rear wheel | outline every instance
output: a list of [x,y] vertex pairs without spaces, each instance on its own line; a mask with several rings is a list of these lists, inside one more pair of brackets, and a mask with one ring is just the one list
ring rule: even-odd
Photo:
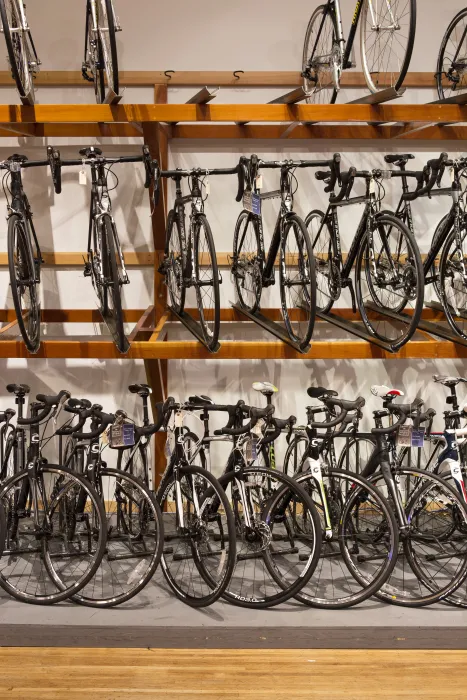
[[16,0],[0,0],[0,13],[12,76],[16,84],[20,96],[27,97],[29,102],[34,103],[34,93],[33,70],[31,64],[31,57],[29,52],[27,35],[21,27],[21,17],[19,14]]
[[242,211],[235,226],[233,249],[234,261],[232,272],[239,301],[242,307],[254,314],[260,305],[262,289],[262,283],[264,260],[264,251],[262,247],[258,219],[246,211]]
[[316,314],[316,278],[313,252],[305,224],[297,215],[292,214],[285,221],[281,240],[280,253],[280,287],[282,310],[285,326],[290,338],[304,350],[308,345],[313,333]]
[[171,305],[175,312],[179,314],[183,312],[185,303],[185,287],[183,278],[185,262],[185,252],[183,248],[179,222],[172,210],[168,217],[168,221],[166,239],[168,242],[167,256],[164,265],[166,280],[170,298]]
[[36,277],[36,268],[33,253],[31,237],[23,219],[15,214],[10,217],[8,224],[8,255],[10,282],[12,295],[18,326],[28,351],[34,354],[38,351],[40,343],[40,304],[38,296],[39,283]]
[[447,320],[454,332],[466,340],[467,338],[467,229],[464,223],[458,234],[453,230],[447,241],[441,253],[439,270],[440,276],[441,300]]
[[467,89],[467,9],[463,8],[453,19],[449,25],[443,38],[438,56],[436,78],[439,99],[444,99],[465,93]]
[[335,301],[339,298],[341,291],[341,281],[340,272],[334,260],[334,251],[330,227],[327,224],[323,225],[324,213],[319,210],[314,210],[308,214],[305,221],[312,247],[315,262],[316,276],[316,300],[317,310],[322,313],[327,313],[332,307]]
[[[90,4],[88,2],[87,7],[86,32],[85,61],[83,65],[83,76],[88,80],[93,82],[94,86],[96,102],[100,104],[105,102],[105,76],[103,50],[99,31],[95,32],[92,13]],[[88,76],[87,70],[91,70],[91,77]]]
[[303,52],[302,65],[302,70],[305,74],[304,83],[306,91],[311,91],[311,95],[305,100],[310,104],[325,104],[334,103],[337,97],[336,82],[342,67],[342,56],[337,41],[337,27],[334,12],[329,10],[329,5],[320,5],[314,12],[309,22],[306,33]]
[[195,285],[199,318],[206,345],[212,351],[217,349],[220,327],[220,305],[219,276],[216,253],[211,229],[207,219],[204,215],[198,215],[195,222],[194,237]]
[[117,53],[116,35],[115,18],[112,4],[112,0],[100,0],[98,7],[98,28],[100,40],[102,48],[102,53],[108,85],[115,95],[119,95],[119,79]]
[[283,472],[290,477],[294,477],[302,466],[306,455],[309,443],[309,440],[306,435],[295,435],[288,446],[285,454]]

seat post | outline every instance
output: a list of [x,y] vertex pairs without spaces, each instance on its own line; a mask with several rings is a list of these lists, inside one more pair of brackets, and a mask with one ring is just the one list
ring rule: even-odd
[[142,394],[143,408],[143,426],[145,427],[149,426],[150,422],[149,419],[148,400],[148,396],[144,394],[143,396]]
[[18,419],[22,419],[23,417],[23,408],[25,404],[25,398],[24,394],[17,394],[15,400],[15,402],[18,406]]

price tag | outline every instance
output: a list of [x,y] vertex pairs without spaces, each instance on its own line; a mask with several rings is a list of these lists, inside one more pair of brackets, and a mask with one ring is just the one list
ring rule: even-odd
[[397,442],[399,447],[412,447],[412,426],[410,425],[408,426],[401,426],[398,431]]
[[250,190],[246,190],[244,194],[243,199],[243,205],[245,210],[256,215],[261,215],[261,199],[258,194],[254,193]]
[[86,185],[87,183],[87,175],[86,170],[83,169],[79,171],[79,184],[82,185]]
[[256,179],[256,188],[258,189],[262,189],[263,183],[263,177],[262,175],[258,175]]
[[424,428],[422,429],[413,429],[412,432],[411,446],[414,447],[418,448],[422,448],[424,445],[425,430]]
[[135,444],[134,423],[116,423],[111,426],[110,435],[110,444],[112,448],[128,447]]
[[257,448],[258,440],[256,436],[252,436],[245,444],[245,457],[247,462],[256,461],[258,454]]
[[369,191],[370,195],[373,194],[375,194],[376,189],[375,184],[375,180],[372,178],[370,181],[369,187]]
[[211,195],[210,194],[210,182],[208,178],[205,181],[205,191],[207,196]]
[[264,419],[259,419],[256,424],[255,424],[251,430],[251,433],[253,436],[262,437],[263,431],[262,433],[265,423]]

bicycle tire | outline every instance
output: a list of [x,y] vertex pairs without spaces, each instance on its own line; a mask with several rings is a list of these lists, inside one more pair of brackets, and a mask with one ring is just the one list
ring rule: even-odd
[[[25,344],[29,352],[34,354],[38,352],[40,345],[40,305],[37,292],[38,283],[36,277],[36,271],[29,231],[24,219],[18,214],[13,214],[8,220],[8,258],[10,283],[14,306],[19,329]],[[25,299],[26,288],[29,292],[29,308],[23,310],[22,303]],[[17,280],[16,260],[20,268],[20,276]],[[23,313],[27,314],[27,323],[26,325]]]
[[104,279],[104,286],[99,278],[98,274],[94,274],[93,278],[97,286],[100,303],[100,312],[113,337],[117,349],[123,354],[128,352],[129,344],[124,331],[121,291],[121,286],[114,235],[116,236],[113,223],[110,215],[104,214],[101,219],[101,246],[102,271]]
[[[24,546],[16,549],[10,545],[21,535],[20,520],[31,516],[31,514],[15,512],[14,502],[8,496],[10,488],[17,492],[19,483],[23,480],[28,483],[28,470],[23,470],[6,481],[0,487],[0,499],[5,507],[7,520],[6,543],[0,562],[0,586],[18,601],[42,605],[46,605],[63,601],[81,590],[97,571],[106,546],[106,521],[104,507],[96,491],[86,479],[64,467],[47,464],[40,467],[42,473],[48,476],[48,486],[53,488],[46,515],[50,518],[59,517],[57,532],[57,551],[51,552],[49,543],[54,533],[46,533],[47,537],[41,536],[40,543],[31,549]],[[91,518],[93,522],[92,535],[89,529],[89,518],[85,518],[81,521],[83,540],[89,550],[89,541],[93,549],[91,562],[83,574],[79,575],[76,564],[70,572],[71,580],[70,585],[66,586],[63,581],[63,567],[61,571],[61,579],[56,572],[59,562],[69,557],[76,563],[76,551],[71,547],[74,537],[78,537],[77,551],[82,551],[80,544],[81,531],[76,522],[64,523],[68,528],[67,537],[63,537],[58,530],[63,527],[58,508],[60,498],[68,497],[73,487],[75,493],[70,495],[79,498],[84,491],[88,503],[92,505]],[[32,593],[18,588],[20,575],[16,551],[23,555],[30,553],[40,555],[33,559],[33,563],[23,585],[34,589]],[[26,542],[28,537],[33,537],[33,543],[37,540],[34,529],[26,528],[23,534]],[[65,539],[70,550],[68,554],[62,550]],[[13,568],[10,574],[6,571],[11,559],[13,563]],[[57,478],[52,487],[52,478],[54,474]],[[40,586],[44,587],[44,592],[39,591]],[[15,584],[9,579],[14,576]]]
[[[355,275],[357,303],[363,323],[371,335],[390,345],[394,353],[407,343],[416,331],[421,317],[424,303],[424,273],[420,252],[415,240],[409,229],[395,215],[382,215],[375,218],[373,235],[376,239],[376,230],[378,230],[381,243],[381,250],[377,264],[378,279],[374,281],[372,276],[374,270],[368,248],[368,233],[363,238],[357,255]],[[396,261],[391,253],[392,263],[388,264],[388,237],[384,225],[389,226],[390,233],[398,229],[399,240],[397,246],[397,256]],[[392,274],[391,266],[395,269],[395,261],[401,267],[405,265],[402,275],[397,269],[397,280],[395,285],[386,282],[387,271]],[[409,305],[412,315],[404,314],[404,322],[385,318],[384,311],[398,314],[407,309]],[[371,302],[381,309],[381,313],[372,318],[372,312],[367,314],[366,302]],[[377,294],[378,285],[389,288],[391,296],[383,299]],[[405,240],[407,251],[405,263],[400,241],[401,233]],[[383,321],[379,320],[379,315],[383,315]]]
[[[20,97],[29,98],[34,102],[34,83],[32,74],[29,67],[27,44],[23,32],[16,32],[12,35],[7,11],[7,7],[12,8],[16,11],[16,3],[12,0],[0,0],[0,16],[3,27],[3,31],[7,49],[12,76],[16,84]],[[17,59],[16,51],[24,57]],[[22,77],[21,75],[22,69],[26,71]]]
[[186,255],[182,241],[180,225],[178,218],[173,210],[170,210],[168,217],[166,233],[167,249],[167,254],[164,266],[168,290],[172,307],[176,313],[181,314],[184,310],[186,290],[184,282],[184,272],[186,263],[185,259]]
[[[104,555],[95,574],[79,592],[70,598],[75,602],[89,607],[104,608],[114,607],[134,598],[151,580],[160,562],[164,541],[162,512],[154,496],[141,480],[132,475],[113,468],[104,468],[99,470],[99,491],[103,499],[106,512],[108,536]],[[117,512],[110,511],[110,499],[105,497],[102,487],[102,477],[108,477],[119,489],[122,482],[127,482],[115,499],[117,506]],[[156,529],[148,534],[148,525],[153,522]],[[144,572],[140,565],[147,560]],[[135,490],[139,495],[140,501],[136,501]],[[127,512],[122,512],[124,504]],[[135,512],[131,513],[133,505]]]
[[[316,316],[316,276],[313,252],[307,229],[302,219],[292,212],[286,219],[281,237],[280,254],[280,288],[282,312],[285,326],[290,338],[299,345],[300,349],[304,350],[308,345],[313,333]],[[291,310],[290,314],[286,289],[290,290],[298,288],[298,293],[294,290],[295,298],[290,294]],[[288,242],[292,230],[294,235],[291,246]],[[289,278],[288,269],[297,271]],[[293,320],[294,314],[298,314],[298,321]],[[305,320],[301,321],[302,314],[306,314]]]
[[[389,59],[382,59],[380,64],[376,66],[369,66],[368,61],[369,55],[376,41],[376,40],[369,46],[368,57],[365,47],[366,43],[365,36],[366,19],[369,7],[369,0],[365,0],[360,19],[360,27],[361,31],[360,40],[362,63],[363,70],[368,88],[373,93],[392,87],[397,91],[401,88],[405,79],[410,63],[413,51],[416,29],[416,0],[401,0],[405,3],[403,8],[405,15],[407,6],[410,13],[407,40],[407,44],[403,58],[396,57],[396,62],[397,68],[394,72],[388,71],[389,65]],[[374,75],[386,75],[388,72],[391,76],[390,84],[385,81],[380,87],[374,80]],[[379,26],[378,28],[379,36],[384,37],[384,51],[393,45],[393,41],[388,41],[383,28],[383,32]],[[385,11],[390,14],[389,22],[397,22],[397,4],[400,0],[396,0],[395,14],[390,9]],[[371,10],[371,21],[374,17],[374,7]],[[379,69],[380,67],[384,67],[384,74]],[[401,17],[399,16],[399,29],[401,29],[400,24]],[[374,21],[370,22],[373,30]],[[401,45],[400,38],[396,42]]]
[[[456,231],[453,229],[444,246],[441,253],[439,266],[441,301],[447,321],[454,332],[463,339],[467,339],[467,321],[462,315],[466,313],[467,307],[467,288],[464,284],[463,277],[463,268],[467,261],[467,256],[463,249],[460,251],[457,250]],[[467,236],[467,226],[463,226],[462,244],[465,245]],[[452,279],[452,293],[449,297],[445,288]],[[454,243],[453,253],[450,255],[450,249]],[[459,257],[462,256],[462,264]],[[458,259],[453,259],[455,255]]]
[[[439,266],[436,259],[435,259],[430,269],[430,274],[434,279],[433,283],[433,287],[438,298],[441,303],[441,292],[440,273]],[[448,213],[441,219],[436,228],[432,238],[431,249],[437,243],[442,229],[450,215]],[[452,231],[452,226],[444,237],[446,241]]]
[[[322,554],[314,576],[296,596],[297,600],[311,606],[326,609],[345,609],[359,604],[373,596],[389,578],[396,564],[396,556],[399,540],[399,528],[389,504],[379,491],[366,479],[352,472],[336,469],[327,469],[322,475],[324,482],[328,485],[326,498],[332,524],[332,539],[327,532],[322,547]],[[313,501],[322,517],[322,528],[325,522],[324,515],[325,508],[319,486],[313,474],[308,473],[297,478],[297,482],[314,496]],[[378,542],[376,547],[371,533],[378,532],[382,527],[386,528],[384,543]],[[364,571],[363,576],[358,573],[360,563]],[[334,480],[339,480],[336,493]]]
[[[194,272],[197,303],[200,323],[205,343],[210,351],[215,351],[217,347],[220,329],[220,295],[219,284],[220,280],[213,236],[208,220],[204,214],[197,214],[195,222],[193,243],[194,247]],[[212,289],[212,297],[207,293],[203,292],[204,289]],[[201,231],[204,231],[205,246],[201,239]]]
[[[331,49],[324,53],[332,56],[338,33],[336,19],[334,12],[329,10],[329,5],[320,5],[313,13],[309,21],[306,32],[305,37],[302,59],[302,71],[305,71],[309,63],[308,52],[308,48],[314,26],[319,22],[323,22],[323,28],[328,16],[330,21],[330,28],[333,32]],[[331,104],[335,103],[338,92],[334,82],[326,82],[319,89],[315,89],[320,78],[316,77],[315,88],[311,96],[306,98],[306,102],[310,104]],[[313,90],[313,86],[309,84],[311,82],[304,77],[304,86],[307,91]],[[318,48],[317,39],[313,38],[313,48]],[[324,21],[321,15],[325,14]],[[330,76],[331,81],[333,76]]]
[[[284,458],[283,467],[283,472],[289,477],[294,478],[299,472],[302,466],[304,459],[304,455],[306,455],[309,442],[307,435],[295,435],[288,445]],[[299,455],[299,448],[300,444],[303,450]]]
[[[235,506],[238,497],[235,492],[237,476],[236,472],[227,472],[218,481],[227,493],[232,489],[231,499],[236,520],[237,544],[237,563],[230,582],[223,595],[224,599],[238,606],[257,609],[269,608],[280,604],[295,596],[307,583],[315,571],[319,558],[322,536],[318,513],[314,504],[301,486],[294,480],[279,471],[259,466],[254,466],[243,469],[243,477],[250,480],[247,491],[250,495],[254,489],[271,489],[261,502],[259,494],[255,503],[258,507],[262,504],[260,520],[254,523],[253,527],[243,524],[242,515],[244,511]],[[297,511],[301,518],[309,527],[302,555],[295,543],[295,539],[290,537],[290,504],[298,504]],[[252,574],[243,563],[256,560],[260,564],[261,570]],[[272,541],[289,541],[290,547],[283,550],[272,550]],[[280,512],[287,504],[289,519],[285,526],[286,516]],[[271,490],[272,479],[281,484],[275,491]],[[254,477],[259,477],[261,485],[255,486]],[[292,563],[285,557],[290,554],[293,558]],[[255,549],[257,544],[261,549]]]
[[0,560],[3,555],[5,544],[6,537],[7,523],[5,509],[2,501],[0,499]]
[[[341,294],[341,277],[340,272],[334,260],[334,245],[332,232],[328,224],[325,224],[318,236],[318,232],[325,215],[321,210],[313,210],[306,217],[305,222],[309,235],[315,260],[316,278],[316,301],[317,311],[324,313],[328,313]],[[315,236],[311,229],[314,220],[319,220],[318,229]],[[330,240],[325,241],[325,236]],[[324,250],[327,246],[328,250]]]
[[[341,452],[337,461],[337,468],[341,470],[348,471],[347,464],[353,473],[359,474],[363,471],[364,465],[365,467],[373,451],[376,443],[369,438],[364,438],[356,436],[347,438],[346,443]],[[355,455],[350,456],[351,451],[355,451]]]
[[[100,34],[97,30],[95,40],[90,38],[94,36],[94,29],[92,12],[89,0],[87,1],[86,16],[85,56],[85,61],[83,65],[83,76],[87,74],[88,64],[92,72],[96,103],[101,104],[105,102],[105,80],[103,67],[104,63]],[[92,46],[91,41],[95,41],[95,47]],[[89,62],[88,57],[91,59]]]
[[[240,305],[251,313],[255,313],[259,308],[261,299],[264,262],[264,248],[260,231],[258,219],[248,211],[244,210],[240,213],[235,226],[233,245],[233,255],[234,261],[232,272]],[[248,228],[251,223],[254,235],[248,239],[252,246],[244,245],[248,235]],[[242,224],[245,220],[245,225],[241,241],[239,241]],[[252,281],[247,289],[247,279]]]
[[[200,496],[201,506],[204,498],[211,498],[221,505],[223,520],[220,524],[218,539],[221,543],[221,549],[211,550],[211,543],[216,541],[213,529],[215,521],[208,508],[202,508],[203,524],[198,524],[199,528],[204,527],[205,544],[210,546],[200,555],[198,544],[193,541],[193,536],[178,533],[177,501],[167,500],[172,487],[175,483],[173,469],[169,469],[162,481],[157,493],[157,498],[163,514],[164,524],[164,548],[161,560],[161,567],[166,580],[174,593],[181,601],[192,607],[204,607],[212,604],[221,597],[229,583],[236,561],[235,523],[231,509],[225,493],[218,481],[208,471],[196,466],[179,466],[178,471],[181,479],[198,475],[210,485]],[[185,583],[177,579],[178,570],[174,575],[171,569],[171,564],[177,561],[185,561],[192,559],[196,569],[194,573],[197,578],[195,582]],[[183,547],[174,552],[173,543],[177,538],[181,540],[183,536],[190,540],[188,548],[184,552]],[[205,563],[208,557],[217,561],[213,564],[218,580],[207,571]],[[175,527],[171,529],[169,519],[173,513],[175,517]],[[181,496],[190,496],[189,492],[180,488]],[[198,586],[199,595],[195,595],[194,583]],[[187,574],[186,565],[180,573]],[[220,568],[221,564],[224,568],[221,576]]]
[[[108,86],[112,89],[115,95],[119,95],[118,53],[117,52],[116,35],[112,0],[101,0],[101,4],[98,13],[98,25],[104,63]],[[101,26],[100,22],[103,16],[104,10],[107,21],[107,26]]]
[[[448,43],[457,25],[463,20],[467,19],[467,7],[458,12],[451,21],[445,33],[441,43],[437,61],[436,79],[437,81],[437,90],[439,99],[442,100],[454,95],[461,94],[467,87],[467,82],[464,78],[466,73],[461,74],[460,89],[457,85],[458,76],[453,75],[457,71],[451,72],[452,78],[451,80],[453,85],[449,90],[445,89],[445,85],[443,83],[443,79],[449,79],[450,70],[446,70],[444,59],[444,55],[446,51]],[[462,37],[464,31],[465,25],[460,32]],[[448,63],[450,63],[452,69],[452,61],[448,59]],[[455,43],[459,41],[458,34]]]

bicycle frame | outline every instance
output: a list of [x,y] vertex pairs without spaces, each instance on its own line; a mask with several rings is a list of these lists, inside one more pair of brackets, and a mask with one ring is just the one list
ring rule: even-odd
[[[336,41],[340,48],[342,59],[342,65],[341,69],[347,69],[352,67],[351,57],[357,30],[360,18],[364,0],[358,0],[355,8],[347,41],[345,40],[341,13],[340,4],[340,0],[328,0],[327,4],[328,12],[333,14],[335,19],[335,24],[337,31]],[[326,17],[328,13],[324,12],[322,22],[317,35],[315,45],[311,54],[313,56],[317,46]],[[370,0],[370,10],[372,9]]]
[[[182,247],[182,253],[184,284],[187,287],[196,286],[201,286],[203,282],[196,282],[194,278],[195,263],[194,254],[194,226],[197,217],[204,214],[204,205],[199,178],[195,175],[191,175],[191,189],[190,194],[184,196],[181,187],[182,176],[174,176],[176,187],[176,198],[172,209],[179,224]],[[186,222],[185,205],[191,204],[190,224],[188,237],[187,235],[185,220]],[[168,250],[169,240],[167,240],[165,255],[168,256]]]

